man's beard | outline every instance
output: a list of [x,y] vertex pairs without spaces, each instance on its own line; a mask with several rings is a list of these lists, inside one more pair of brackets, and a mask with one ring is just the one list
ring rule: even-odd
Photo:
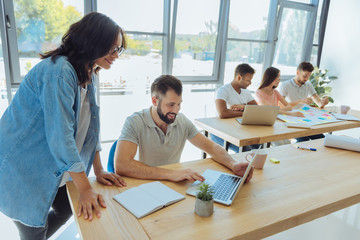
[[[163,115],[163,113],[160,106],[161,106],[161,104],[160,102],[157,108],[157,112],[161,120],[165,122],[166,124],[170,124],[174,122],[176,118],[177,114],[173,113],[170,112],[165,115],[164,113]],[[175,115],[173,119],[169,119],[168,116],[168,114],[173,114]]]

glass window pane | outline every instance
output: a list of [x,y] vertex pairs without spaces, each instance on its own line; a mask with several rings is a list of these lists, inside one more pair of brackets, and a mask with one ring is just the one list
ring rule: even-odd
[[121,0],[107,0],[105,1],[97,1],[97,8],[98,12],[104,13],[110,17],[115,21],[122,27],[127,31],[157,32],[163,32],[163,0]]
[[[199,0],[195,1],[191,0],[183,0],[178,2],[178,8],[176,26],[176,31],[173,68],[172,75],[181,76],[211,76],[213,73],[213,67],[215,56],[215,50],[217,37],[219,13],[220,1],[216,0]],[[206,6],[206,11],[204,10],[204,6]]]
[[292,75],[296,73],[296,67],[301,61],[302,54],[303,50],[303,45],[305,37],[309,13],[305,11],[301,10],[292,9],[284,8],[283,13],[281,20],[278,37],[278,41],[276,47],[274,58],[274,66],[280,69],[282,75]]
[[314,67],[315,66],[317,65],[318,51],[318,46],[314,46],[313,45],[311,54],[310,63],[312,63]]
[[297,2],[301,3],[310,4],[311,2],[311,0],[292,0],[293,2]]
[[232,81],[234,77],[234,72],[237,65],[243,63],[247,63],[255,69],[255,73],[253,78],[252,83],[248,88],[250,90],[256,90],[260,84],[262,69],[263,59],[264,61],[265,44],[263,43],[244,42],[236,41],[228,41],[227,44],[226,61],[225,65],[224,84],[228,83]]
[[126,118],[134,112],[150,106],[151,102],[150,95],[150,86],[154,79],[161,75],[162,71],[162,37],[149,35],[132,35],[127,35],[128,47],[120,58],[114,62],[110,70],[101,70],[99,74],[100,83],[101,123],[101,130],[102,140],[110,140],[118,138],[124,122]]
[[313,42],[314,44],[318,44],[319,38],[319,34],[320,20],[322,8],[323,1],[321,0],[319,2],[319,4],[317,14],[315,30],[314,35]]
[[62,0],[44,1],[28,0],[24,5],[24,1],[14,0],[14,8],[17,33],[18,46],[20,69],[20,73],[23,77],[34,65],[40,61],[38,53],[52,50],[58,46],[62,37],[68,29],[70,25],[78,20],[82,17],[84,10],[84,4],[83,0]]
[[228,36],[230,38],[237,38],[259,40],[265,40],[266,36],[268,20],[268,16],[270,1],[268,0],[254,0],[250,1],[246,0],[231,0],[229,21]]
[[[3,55],[2,42],[1,37],[0,38],[0,119],[3,113],[6,109],[8,105],[7,95],[6,84],[5,74],[4,61]],[[0,37],[1,35],[1,33],[0,31]]]

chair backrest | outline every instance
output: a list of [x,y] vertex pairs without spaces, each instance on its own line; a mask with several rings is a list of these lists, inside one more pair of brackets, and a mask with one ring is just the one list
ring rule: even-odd
[[113,172],[113,173],[115,172],[114,167],[114,158],[117,142],[117,140],[116,140],[111,147],[109,154],[108,162],[107,167],[107,171],[109,172]]

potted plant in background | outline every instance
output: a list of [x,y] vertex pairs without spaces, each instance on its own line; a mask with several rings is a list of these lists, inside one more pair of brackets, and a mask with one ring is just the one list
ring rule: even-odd
[[214,192],[211,186],[204,182],[200,185],[200,189],[198,193],[197,193],[195,205],[195,213],[200,216],[204,217],[208,217],[212,215],[213,213],[213,196]]
[[[320,98],[327,96],[329,98],[329,102],[334,103],[334,99],[331,96],[332,87],[328,85],[330,85],[331,81],[335,80],[339,77],[335,76],[328,76],[328,70],[326,69],[319,69],[316,65],[309,79],[316,91]],[[317,106],[315,102],[310,105],[314,106]]]

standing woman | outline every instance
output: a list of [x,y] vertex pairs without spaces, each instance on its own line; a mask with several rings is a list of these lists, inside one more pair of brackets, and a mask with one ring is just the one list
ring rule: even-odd
[[94,12],[86,15],[78,22],[74,23],[63,37],[60,47],[41,56],[43,60],[33,68],[24,78],[14,98],[0,120],[0,210],[14,221],[19,231],[21,239],[47,239],[61,227],[72,215],[65,184],[71,177],[80,195],[77,214],[89,220],[93,219],[92,211],[95,210],[97,217],[100,217],[100,207],[106,207],[102,196],[93,190],[86,176],[93,165],[97,181],[106,185],[115,185],[121,187],[127,185],[119,175],[105,172],[102,167],[99,154],[100,149],[99,136],[99,108],[96,103],[94,77],[101,68],[110,69],[111,65],[119,56],[126,46],[125,33],[113,20],[102,14]]
[[259,87],[254,94],[256,102],[260,105],[265,105],[280,106],[279,114],[283,114],[290,115],[298,117],[305,117],[301,112],[291,112],[292,108],[290,104],[286,101],[276,89],[280,82],[280,70],[274,67],[270,67],[265,70],[261,83]]

